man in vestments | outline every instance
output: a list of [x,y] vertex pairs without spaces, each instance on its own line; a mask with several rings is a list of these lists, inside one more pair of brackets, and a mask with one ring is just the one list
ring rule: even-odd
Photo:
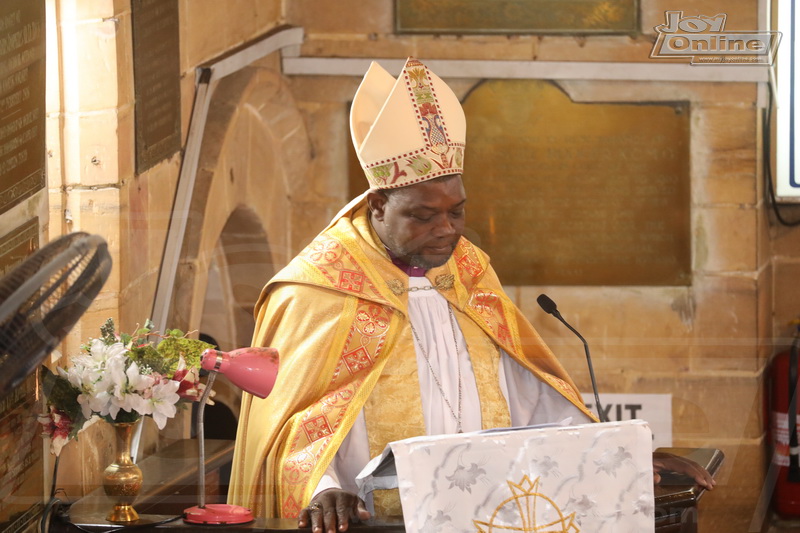
[[[257,306],[253,345],[277,347],[281,357],[279,377],[269,398],[262,400],[246,394],[242,402],[230,490],[230,502],[251,507],[256,514],[271,517],[298,517],[300,527],[311,526],[314,531],[344,531],[352,520],[402,514],[396,491],[378,491],[365,503],[356,497],[355,477],[371,458],[381,453],[388,442],[421,435],[441,434],[569,420],[573,424],[597,421],[585,407],[576,386],[526,318],[504,292],[486,254],[463,237],[466,197],[462,181],[466,130],[465,117],[458,98],[446,84],[420,62],[410,57],[397,80],[373,62],[354,97],[350,118],[352,140],[371,188],[344,208],[312,242],[265,286]],[[698,466],[659,458],[655,468],[686,471],[709,489],[714,481]]]

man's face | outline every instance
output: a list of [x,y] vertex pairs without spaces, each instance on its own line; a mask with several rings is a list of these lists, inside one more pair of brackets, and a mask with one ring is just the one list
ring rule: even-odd
[[371,191],[368,198],[371,211],[373,227],[385,246],[401,259],[411,265],[429,269],[443,265],[451,256],[464,228],[466,195],[460,174],[446,177],[447,178],[423,182],[394,190],[388,194],[378,191]]

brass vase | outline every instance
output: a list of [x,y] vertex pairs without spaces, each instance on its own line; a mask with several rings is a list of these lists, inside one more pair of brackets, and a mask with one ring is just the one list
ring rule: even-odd
[[108,521],[114,523],[129,523],[139,519],[138,514],[133,507],[133,503],[138,495],[142,486],[143,477],[141,469],[131,460],[131,445],[133,433],[137,422],[130,423],[112,423],[115,431],[116,459],[104,470],[103,487],[105,492],[115,503],[113,508],[107,517]]

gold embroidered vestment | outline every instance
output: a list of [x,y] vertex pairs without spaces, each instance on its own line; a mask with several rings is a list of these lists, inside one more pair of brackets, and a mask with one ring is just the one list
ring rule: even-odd
[[[399,288],[408,278],[391,262],[368,223],[363,200],[341,214],[283,270],[266,285],[256,307],[256,327],[252,345],[276,347],[280,354],[280,372],[272,394],[264,400],[245,394],[242,401],[229,496],[229,502],[250,507],[256,514],[269,517],[295,517],[306,504],[360,411],[364,408],[372,454],[379,453],[388,441],[424,434],[416,372],[401,370],[407,378],[398,380],[395,370],[381,376],[389,361],[398,358],[390,367],[402,370],[413,357],[414,349],[407,312],[408,294]],[[425,274],[435,284],[450,279],[440,291],[453,308],[465,337],[475,369],[484,428],[509,423],[507,411],[496,384],[498,347],[589,415],[573,382],[527,320],[505,294],[485,254],[463,237],[449,261]]]

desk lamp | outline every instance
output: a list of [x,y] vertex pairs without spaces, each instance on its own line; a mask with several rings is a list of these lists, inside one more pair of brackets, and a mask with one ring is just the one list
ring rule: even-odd
[[205,389],[200,399],[197,411],[197,426],[199,449],[198,487],[199,491],[199,505],[184,510],[184,522],[195,524],[243,524],[253,521],[254,517],[251,510],[240,506],[224,504],[205,504],[205,457],[203,416],[206,403],[211,391],[213,383],[218,373],[225,374],[234,385],[262,399],[267,397],[271,391],[275,382],[278,370],[278,351],[273,348],[248,347],[226,352],[210,349],[202,354],[201,365],[209,374]]

